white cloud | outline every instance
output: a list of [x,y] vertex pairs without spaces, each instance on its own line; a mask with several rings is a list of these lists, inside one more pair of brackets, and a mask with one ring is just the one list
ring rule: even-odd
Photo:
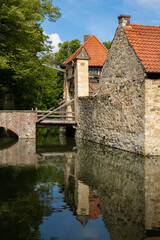
[[49,41],[51,41],[51,45],[55,48],[53,48],[53,53],[58,52],[59,48],[58,47],[58,43],[62,43],[62,39],[61,41],[59,34],[58,36],[58,33],[54,33],[49,35],[47,34],[49,38]]

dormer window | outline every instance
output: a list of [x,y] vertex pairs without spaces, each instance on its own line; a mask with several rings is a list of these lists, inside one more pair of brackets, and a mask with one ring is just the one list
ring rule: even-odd
[[97,68],[89,68],[89,73],[97,75],[99,75],[99,69]]

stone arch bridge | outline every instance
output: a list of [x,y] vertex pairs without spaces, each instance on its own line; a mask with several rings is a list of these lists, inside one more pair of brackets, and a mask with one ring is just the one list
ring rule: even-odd
[[2,110],[4,111],[0,111],[0,127],[2,127],[10,130],[16,134],[17,134],[19,138],[35,138],[36,136],[36,129],[37,113],[33,111],[25,111],[7,110]]
[[33,111],[33,110],[29,111],[25,110],[1,110],[0,113],[0,127],[11,130],[13,132],[17,135],[18,135],[19,139],[26,139],[24,138],[32,139],[36,138],[36,126],[69,126],[67,127],[73,126],[77,124],[77,119],[75,100],[73,99],[67,102],[63,101],[57,108],[53,107],[45,111],[43,110],[37,110]]

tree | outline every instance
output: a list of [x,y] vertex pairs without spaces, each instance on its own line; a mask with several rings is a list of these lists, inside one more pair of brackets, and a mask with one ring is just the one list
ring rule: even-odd
[[[59,8],[52,5],[52,0],[1,0],[0,5],[0,92],[12,92],[14,93],[17,104],[18,107],[23,108],[34,106],[36,98],[32,99],[37,93],[37,89],[39,85],[39,80],[43,74],[43,68],[41,65],[41,61],[40,56],[42,53],[46,53],[50,52],[51,48],[47,39],[47,35],[44,35],[41,23],[47,18],[53,22],[62,15],[60,14]],[[29,103],[24,103],[24,101],[28,101]]]
[[61,62],[65,61],[68,57],[74,53],[81,45],[81,44],[80,40],[76,39],[75,39],[71,41],[66,41],[62,43],[59,43],[59,50],[56,54],[55,52],[55,60]]
[[109,49],[111,45],[112,41],[105,41],[104,43],[103,41],[103,45],[109,50]]
[[[43,74],[42,74],[40,83],[38,87],[39,90],[38,95],[38,100],[36,105],[38,108],[45,109],[49,108],[53,106],[56,106],[60,99],[62,99],[63,95],[64,74],[61,72],[48,68],[44,67],[46,68],[43,68]],[[76,51],[81,45],[79,39],[75,39],[71,41],[66,41],[62,43],[59,44],[59,51],[53,55],[51,54],[43,57],[42,62],[45,62],[46,57],[47,58],[55,60],[61,62],[65,61],[68,57]]]

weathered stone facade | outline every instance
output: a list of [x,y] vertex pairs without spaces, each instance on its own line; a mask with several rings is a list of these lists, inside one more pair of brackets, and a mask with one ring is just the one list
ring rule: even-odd
[[140,153],[144,152],[144,108],[145,104],[144,99],[145,99],[144,92],[144,80],[145,76],[140,62],[137,61],[136,55],[129,45],[127,38],[124,33],[123,28],[119,27],[117,31],[102,72],[102,76],[100,80],[100,91],[97,97],[79,98],[78,103],[78,127],[77,136],[96,142],[131,151],[136,151]]
[[160,80],[146,79],[145,84],[145,153],[148,154],[148,153],[151,154],[156,155],[156,154],[160,155]]
[[12,131],[17,134],[19,138],[35,138],[36,136],[36,129],[37,113],[33,111],[13,111],[8,110],[4,111],[0,111],[0,127],[3,127],[8,129]]
[[102,71],[99,94],[94,97],[86,97],[78,99],[78,120],[77,137],[129,151],[145,154],[155,155],[160,154],[160,109],[159,105],[160,89],[160,80],[152,80],[147,77],[147,73],[145,73],[144,68],[136,53],[130,44],[121,24],[119,24],[107,58]]

